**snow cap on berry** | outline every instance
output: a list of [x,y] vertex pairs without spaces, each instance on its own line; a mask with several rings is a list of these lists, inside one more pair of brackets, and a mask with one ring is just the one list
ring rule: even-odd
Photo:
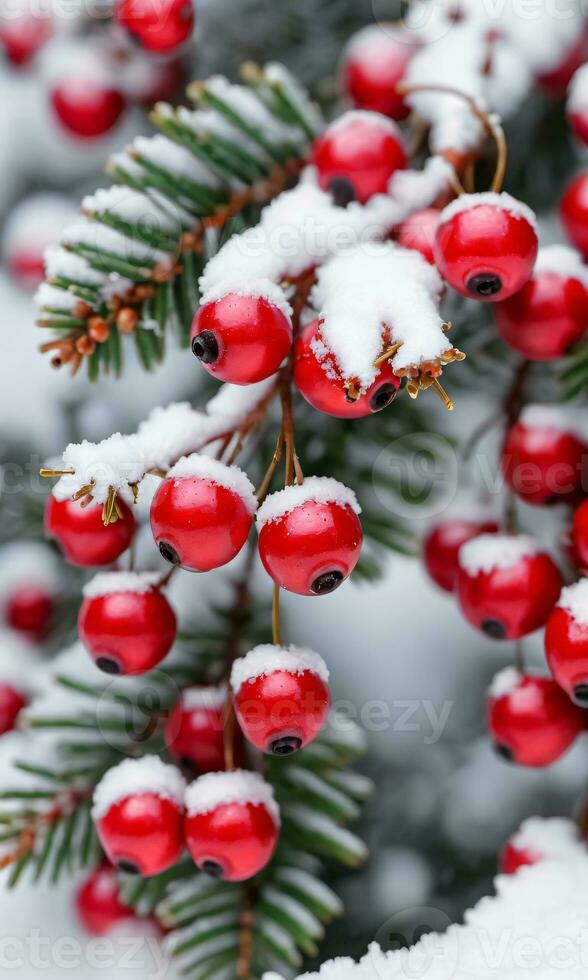
[[74,471],[61,477],[51,492],[59,502],[71,498],[81,487],[92,485],[91,493],[95,503],[105,503],[112,488],[128,501],[133,499],[129,484],[137,482],[143,477],[146,468],[144,455],[138,436],[124,436],[117,432],[98,444],[85,440],[79,444],[70,443],[62,454],[62,469]]
[[329,671],[322,657],[309,649],[293,646],[286,647],[269,644],[263,644],[255,647],[243,657],[235,660],[231,672],[230,683],[235,694],[244,683],[253,681],[259,677],[281,671],[297,675],[309,671],[317,675],[327,684],[329,676]]
[[568,612],[575,622],[582,626],[588,626],[588,578],[583,578],[577,582],[562,589],[559,599],[556,605]]
[[566,245],[558,244],[539,248],[536,263],[534,269],[534,276],[543,273],[552,273],[567,279],[577,279],[588,289],[588,266],[584,263],[580,254],[577,250]]
[[227,772],[213,772],[202,775],[187,787],[185,799],[187,813],[191,816],[196,814],[207,813],[219,806],[234,803],[258,805],[264,805],[278,827],[280,823],[279,809],[274,797],[273,787],[256,772],[241,770],[234,770]]
[[96,787],[93,796],[92,816],[95,821],[101,819],[113,805],[126,798],[141,794],[154,794],[163,799],[167,799],[176,803],[178,807],[183,808],[186,789],[186,782],[176,766],[164,764],[158,756],[148,755],[138,759],[126,759],[106,772]]
[[525,406],[519,417],[519,422],[526,428],[547,430],[574,435],[579,441],[588,442],[588,412],[577,408],[573,410],[567,407],[554,404],[539,404],[533,403]]
[[181,696],[181,700],[182,706],[185,711],[190,711],[197,708],[214,709],[221,709],[225,703],[227,690],[224,684],[217,686],[195,686],[184,689]]
[[572,78],[568,88],[567,102],[566,106],[568,113],[583,113],[588,112],[588,64],[583,64],[575,73]]
[[307,477],[301,485],[295,484],[269,495],[259,509],[255,520],[259,531],[265,524],[274,522],[301,506],[310,501],[324,504],[333,503],[341,507],[349,506],[358,515],[362,512],[354,491],[333,478],[327,477]]
[[545,858],[561,858],[567,855],[573,855],[581,845],[577,823],[567,819],[555,817],[550,818],[536,817],[530,817],[523,822],[518,830],[510,839],[509,843],[517,849],[531,852]]
[[489,573],[496,569],[502,569],[511,567],[517,564],[521,559],[534,556],[541,551],[540,544],[528,535],[482,534],[463,544],[459,552],[459,565],[472,577],[480,573]]
[[345,129],[350,123],[357,122],[363,122],[369,125],[378,127],[384,132],[393,136],[404,146],[404,139],[401,130],[394,120],[380,113],[371,110],[357,109],[352,109],[342,114],[333,121],[327,128],[326,133],[331,134]]
[[111,571],[113,572],[100,572],[85,584],[82,591],[85,598],[95,598],[114,593],[133,593],[144,594],[154,589],[161,577],[160,573],[150,572]]
[[227,489],[241,497],[246,507],[252,514],[256,512],[258,504],[253,485],[243,470],[233,465],[229,466],[210,457],[198,453],[194,453],[188,456],[183,456],[168,472],[167,477],[197,477]]
[[461,195],[445,207],[441,213],[439,220],[439,225],[445,224],[458,214],[475,208],[479,206],[488,205],[507,212],[517,219],[525,219],[535,230],[537,225],[536,215],[529,206],[506,193],[484,192],[485,193],[465,194]]
[[488,689],[488,696],[493,699],[498,699],[508,695],[518,687],[522,679],[522,675],[518,669],[512,666],[507,666],[495,675]]
[[60,563],[55,555],[46,544],[30,541],[10,542],[0,548],[0,603],[19,587],[32,585],[45,590],[52,595],[58,594],[61,588],[60,571]]

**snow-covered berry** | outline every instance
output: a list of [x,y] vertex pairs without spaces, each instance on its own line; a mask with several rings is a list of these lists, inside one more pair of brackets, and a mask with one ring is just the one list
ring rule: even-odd
[[47,14],[47,10],[37,6],[33,10],[29,3],[16,4],[17,9],[11,7],[10,11],[6,10],[0,21],[0,47],[8,60],[11,64],[19,67],[28,64],[45,44],[53,33],[51,19]]
[[273,580],[284,589],[301,595],[318,596],[332,592],[351,574],[359,558],[363,537],[359,518],[360,508],[354,493],[336,480],[326,477],[309,477],[300,485],[291,486],[268,496],[258,511],[259,551],[264,567]]
[[482,301],[496,301],[505,299],[519,291],[531,275],[537,254],[538,243],[533,212],[524,204],[505,193],[463,194],[442,211],[437,228],[434,251],[436,264],[443,278],[458,292],[467,297]]
[[569,86],[566,106],[567,116],[575,136],[584,144],[588,145],[588,65],[584,64],[574,75]]
[[279,756],[289,755],[306,746],[317,736],[327,720],[330,702],[328,683],[328,670],[322,658],[312,651],[292,646],[287,648],[268,644],[256,647],[245,656],[234,661],[231,676],[231,686],[233,691],[235,712],[242,731],[248,741],[264,752]]
[[24,288],[31,291],[37,288],[44,278],[46,249],[56,245],[65,226],[72,221],[76,213],[72,200],[64,195],[53,193],[39,193],[28,196],[11,210],[3,228],[1,240],[2,259],[13,279]]
[[579,253],[566,246],[556,245],[540,249],[532,277],[517,294],[495,305],[494,310],[497,329],[503,340],[527,359],[539,361],[550,361],[563,357],[569,349],[582,339],[588,326],[588,269],[582,262]]
[[79,612],[78,621],[79,636],[99,669],[110,674],[138,675],[155,668],[169,652],[176,636],[176,619],[174,611],[166,598],[156,586],[157,573],[106,572],[98,574],[83,589],[84,599]]
[[500,862],[500,871],[504,874],[513,874],[522,867],[533,865],[545,859],[559,859],[576,853],[580,841],[578,827],[572,820],[554,817],[550,818],[532,817],[525,820],[517,832],[506,843],[501,851]]
[[235,770],[228,772],[209,773],[200,777],[187,788],[186,795],[186,815],[184,825],[185,841],[192,858],[201,871],[214,877],[233,882],[246,880],[261,871],[271,859],[278,841],[280,824],[279,810],[273,795],[273,789],[258,773],[241,770]]
[[245,543],[252,526],[257,504],[254,489],[245,473],[236,466],[227,466],[206,456],[193,454],[179,460],[170,470],[154,496],[151,507],[151,528],[160,552],[165,559],[190,571],[208,571],[230,562],[239,552]]
[[461,609],[468,621],[487,635],[496,640],[517,639],[535,631],[545,624],[561,590],[561,576],[551,557],[531,538],[523,535],[484,534],[465,543],[460,549],[457,593]]
[[570,412],[555,405],[527,405],[519,419],[508,431],[504,445],[501,466],[507,483],[517,495],[528,504],[545,505],[577,498],[585,484],[584,469],[588,470],[587,461],[588,446],[579,433],[579,426]]
[[27,705],[28,700],[24,693],[20,691],[13,684],[2,682],[0,673],[0,736],[14,729],[17,723],[20,712]]
[[588,707],[588,579],[584,578],[562,590],[560,597],[547,622],[545,633],[545,647],[548,664],[555,679],[573,701],[582,707]]
[[565,190],[560,202],[560,216],[568,239],[571,243],[582,255],[584,259],[588,261],[588,173],[584,172],[574,178]]
[[63,74],[61,78],[55,80],[50,91],[50,101],[56,116],[63,128],[70,134],[81,139],[91,139],[103,136],[117,124],[126,107],[126,102],[123,93],[111,83],[98,78],[92,79],[85,75],[80,77],[74,74]]
[[429,264],[435,264],[434,248],[436,232],[441,212],[438,208],[427,208],[415,212],[402,223],[397,232],[396,239],[401,247],[418,251]]
[[558,760],[570,747],[585,727],[583,714],[551,678],[522,674],[512,666],[500,672],[494,680],[489,692],[487,711],[488,729],[496,751],[509,762],[528,767],[545,767]]
[[35,642],[40,642],[48,635],[52,628],[56,610],[56,604],[54,594],[39,586],[33,584],[19,586],[7,597],[4,612],[7,624],[13,629],[22,633]]
[[423,561],[430,578],[444,591],[451,592],[455,590],[459,568],[459,552],[462,545],[473,538],[483,534],[497,533],[499,529],[497,523],[490,519],[476,519],[453,517],[437,520],[428,530],[423,543]]
[[352,36],[344,49],[341,67],[341,81],[344,94],[350,98],[356,108],[381,113],[396,120],[403,120],[408,114],[409,110],[402,95],[397,91],[398,84],[402,82],[408,64],[416,49],[414,33],[408,31],[401,26],[382,25],[378,24],[365,27]]
[[193,0],[160,0],[156,3],[151,0],[118,0],[115,7],[115,18],[118,24],[125,28],[144,50],[153,53],[160,54],[172,52],[185,42],[192,34],[195,17]]
[[117,873],[112,866],[105,864],[92,872],[81,885],[77,892],[75,901],[77,914],[83,926],[88,933],[94,936],[104,936],[121,924],[135,918],[135,913],[133,908],[123,903],[119,897],[120,883]]
[[158,757],[149,755],[138,759],[127,759],[106,772],[96,787],[93,799],[92,815],[101,844],[110,862],[125,873],[151,876],[166,870],[176,863],[181,855],[183,847],[182,823],[184,810],[185,780],[174,766],[164,764]]
[[362,393],[356,397],[350,393],[349,387],[337,372],[334,361],[322,339],[319,320],[315,320],[305,328],[295,342],[293,375],[295,384],[306,401],[315,409],[337,418],[358,418],[368,416],[384,409],[392,403],[400,385],[400,379],[393,373],[389,360],[379,368],[375,381]]
[[119,498],[117,502],[122,517],[114,523],[104,526],[102,516],[103,508],[101,504],[91,504],[84,508],[80,502],[69,499],[59,500],[50,493],[46,503],[44,524],[46,538],[56,544],[65,559],[71,564],[83,567],[98,567],[110,564],[116,560],[129,546],[136,530],[135,518],[130,508]]
[[316,139],[313,148],[313,162],[317,169],[318,179],[321,188],[331,193],[336,204],[344,206],[357,199],[363,205],[375,194],[383,194],[387,192],[389,180],[396,171],[405,167],[407,160],[401,132],[393,121],[377,113],[359,110],[346,113],[329,126],[323,134]]
[[165,739],[169,753],[182,767],[185,771],[195,775],[224,769],[225,764],[224,751],[224,706],[226,698],[226,690],[223,686],[217,687],[195,686],[184,690],[168,716],[165,728]]
[[205,303],[197,312],[192,327],[192,350],[209,374],[220,380],[235,384],[246,385],[263,380],[275,372],[289,352],[292,341],[292,328],[289,316],[266,298],[229,293],[214,302]]

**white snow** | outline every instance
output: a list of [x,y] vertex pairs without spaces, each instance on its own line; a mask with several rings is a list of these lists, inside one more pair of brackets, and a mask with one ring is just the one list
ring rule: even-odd
[[561,858],[567,855],[572,856],[577,853],[581,843],[578,825],[569,819],[554,817],[550,818],[536,817],[530,817],[524,821],[519,829],[509,841],[516,849],[529,851],[541,858]]
[[279,808],[274,798],[273,787],[256,772],[243,770],[235,770],[226,772],[213,772],[202,775],[187,787],[185,799],[186,810],[189,816],[209,812],[219,806],[234,803],[258,805],[265,806],[275,823],[279,826],[280,822]]
[[437,309],[442,286],[438,271],[416,251],[401,248],[389,242],[351,249],[333,258],[320,269],[311,298],[312,305],[319,311],[321,337],[329,351],[333,352],[340,377],[358,379],[362,390],[366,390],[378,376],[379,368],[374,367],[374,361],[390,343],[401,342],[401,347],[390,362],[394,371],[437,359],[452,346],[443,328],[444,322]]
[[321,113],[317,105],[309,99],[307,91],[299,82],[297,78],[282,63],[271,62],[264,65],[264,76],[269,83],[285,93],[300,115],[304,119],[311,130],[317,132],[323,127],[323,121]]
[[300,137],[299,130],[280,122],[264,105],[250,89],[240,85],[233,85],[223,76],[217,75],[206,79],[206,90],[230,107],[234,113],[238,116],[247,124],[259,130],[264,138],[270,143],[278,144],[285,143],[298,144]]
[[315,674],[326,684],[329,678],[329,671],[325,662],[321,656],[311,650],[291,645],[286,647],[269,644],[264,644],[255,647],[243,657],[235,660],[232,667],[230,681],[232,689],[236,693],[245,682],[252,682],[259,677],[280,671],[298,675],[307,671]]
[[164,764],[158,756],[146,755],[139,759],[127,759],[108,770],[96,787],[93,798],[92,816],[95,821],[100,820],[114,804],[129,797],[144,794],[155,794],[161,798],[173,801],[182,810],[186,791],[186,783],[180,772],[175,766]]
[[569,85],[567,99],[567,109],[568,113],[574,113],[583,114],[588,111],[588,63],[581,66],[574,74]]
[[540,550],[540,546],[537,541],[526,535],[482,534],[463,544],[459,553],[459,564],[469,575],[473,577],[480,573],[489,573],[496,569],[502,569],[512,567],[525,558],[535,556]]
[[45,253],[45,270],[48,278],[61,277],[96,286],[100,286],[104,284],[107,278],[106,274],[92,268],[84,258],[61,247],[54,246],[47,249]]
[[488,689],[488,696],[493,699],[497,699],[505,696],[509,694],[517,688],[522,680],[522,676],[519,670],[513,666],[507,666],[497,673],[493,679]]
[[329,126],[326,131],[327,134],[335,133],[346,130],[350,123],[359,122],[366,124],[371,127],[375,127],[392,136],[402,145],[404,144],[402,133],[395,121],[377,112],[368,110],[358,109],[347,111],[336,118]]
[[[240,296],[246,296],[264,299],[279,310],[289,321],[292,315],[292,308],[279,285],[267,279],[258,279],[253,282],[242,276],[239,268],[235,268],[234,272],[221,282],[207,290],[202,297],[202,305],[213,303],[230,294]],[[204,275],[200,280],[201,288],[205,279]]]
[[51,193],[40,193],[31,195],[18,204],[9,214],[2,233],[2,252],[5,258],[22,253],[42,256],[45,249],[57,243],[62,228],[75,217],[77,209],[71,199],[63,195]]
[[489,206],[507,212],[517,219],[525,219],[535,230],[537,226],[536,216],[530,207],[505,192],[497,193],[487,192],[472,194],[462,194],[444,208],[439,219],[439,226],[451,221],[453,217],[465,211],[471,210],[479,206]]
[[[413,211],[417,211],[432,204],[451,187],[451,182],[454,175],[454,169],[449,162],[442,157],[433,155],[428,157],[421,171],[408,169],[404,170],[398,170],[392,175],[388,187],[388,193],[397,202],[407,209],[407,215]],[[377,196],[374,200],[376,207],[381,200],[381,196]],[[368,202],[368,210],[372,202]]]
[[144,458],[140,441],[136,436],[123,436],[118,432],[99,443],[93,443],[85,440],[78,444],[70,443],[62,455],[63,470],[73,469],[74,474],[62,476],[52,490],[57,500],[69,499],[81,487],[92,484],[92,492],[95,502],[102,503],[107,499],[111,487],[118,491],[126,500],[132,499],[128,484],[140,481],[145,471]]
[[234,465],[228,466],[221,462],[204,455],[196,453],[182,457],[168,472],[168,478],[194,477],[224,487],[240,497],[252,515],[257,509],[257,500],[254,487],[244,471]]
[[208,187],[217,188],[222,185],[217,176],[204,164],[184,147],[160,134],[150,137],[136,137],[129,152],[134,153],[151,163],[171,173],[185,178],[195,183]]
[[92,195],[88,195],[82,199],[82,211],[91,214],[110,214],[132,224],[136,224],[139,230],[142,225],[158,228],[164,232],[179,236],[180,230],[178,224],[174,221],[162,210],[156,207],[152,199],[147,195],[123,186],[114,185],[108,188],[99,189]]
[[588,413],[586,409],[580,408],[573,409],[568,407],[555,404],[544,404],[530,403],[523,408],[519,417],[519,422],[527,428],[535,429],[552,430],[558,432],[571,434],[581,441],[588,443]]
[[78,298],[70,292],[65,291],[46,282],[42,282],[35,293],[34,300],[38,308],[52,308],[62,311],[67,314],[73,314],[76,306],[79,302]]
[[395,64],[397,60],[397,52],[403,45],[410,46],[415,46],[415,40],[411,33],[399,26],[373,24],[369,24],[357,31],[346,44],[343,51],[343,63],[356,59],[366,64],[374,75],[387,70],[391,62]]
[[585,265],[579,252],[569,246],[558,244],[546,246],[539,249],[534,271],[535,276],[544,273],[552,273],[567,278],[579,280],[588,289],[588,266]]
[[583,578],[577,582],[563,588],[558,601],[556,605],[561,608],[567,611],[577,624],[583,627],[588,625],[588,578]]
[[361,509],[354,491],[333,478],[329,477],[306,477],[301,485],[296,484],[268,495],[257,513],[256,522],[259,531],[265,524],[274,522],[309,501],[324,504],[333,503],[341,507],[350,507],[356,515],[361,513]]
[[158,572],[145,572],[114,571],[110,572],[100,572],[84,585],[82,590],[84,597],[89,599],[101,597],[115,593],[129,593],[146,594],[154,589],[161,577]]
[[145,267],[149,268],[157,263],[170,264],[170,255],[166,252],[151,246],[146,242],[130,238],[104,224],[88,219],[81,218],[64,229],[61,239],[63,245],[68,246],[82,245],[95,250],[100,250],[113,253],[124,259],[129,258],[139,261],[145,262]]
[[227,690],[223,684],[216,686],[194,686],[184,689],[181,696],[181,703],[184,710],[189,712],[194,709],[205,708],[213,710],[222,708],[225,702]]
[[22,540],[3,545],[0,549],[0,605],[2,605],[10,595],[23,586],[39,587],[52,595],[58,594],[62,588],[61,577],[62,573],[61,564],[50,548],[44,543],[33,541]]

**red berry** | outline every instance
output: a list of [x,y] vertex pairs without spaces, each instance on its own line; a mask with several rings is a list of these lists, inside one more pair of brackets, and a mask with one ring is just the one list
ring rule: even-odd
[[45,589],[32,584],[19,587],[7,598],[5,609],[5,617],[8,624],[11,628],[24,633],[33,641],[41,641],[48,635],[53,625],[55,610],[54,596]]
[[80,502],[69,500],[58,500],[51,494],[47,500],[45,510],[45,534],[48,539],[55,542],[69,563],[83,567],[97,567],[111,564],[128,548],[136,530],[135,518],[129,507],[120,498],[116,501],[123,517],[105,527],[102,518],[102,505],[97,503],[83,508]]
[[327,720],[330,702],[327,667],[321,657],[311,651],[294,647],[286,648],[269,645],[257,646],[243,658],[236,660],[232,668],[231,678],[236,716],[243,734],[259,750],[278,756],[290,755],[309,744],[317,736]]
[[539,361],[550,361],[563,357],[571,347],[581,340],[588,326],[588,271],[575,251],[564,246],[553,246],[540,250],[533,276],[517,294],[495,306],[495,316],[498,332],[507,344],[526,358]]
[[502,851],[500,871],[504,874],[513,874],[522,867],[532,865],[546,859],[559,859],[576,854],[580,843],[577,825],[570,820],[559,818],[551,818],[531,817],[524,821],[519,831],[507,841]]
[[396,87],[403,80],[407,66],[416,49],[414,35],[401,27],[370,25],[357,32],[348,43],[344,51],[341,71],[343,89],[357,108],[374,111],[398,120],[405,119],[409,111],[402,95],[397,92]]
[[167,599],[154,585],[157,575],[122,572],[100,573],[84,587],[84,600],[80,609],[78,620],[79,635],[99,669],[107,673],[131,675],[141,674],[156,667],[169,652],[176,636],[176,616]]
[[87,932],[95,936],[102,936],[107,934],[114,928],[122,923],[135,918],[134,910],[122,902],[119,897],[120,884],[116,871],[111,867],[105,865],[93,871],[77,892],[76,901],[76,906],[79,918]]
[[434,253],[434,246],[437,227],[441,210],[434,208],[427,208],[414,213],[401,224],[397,233],[397,240],[399,245],[405,248],[418,251],[430,264],[435,264]]
[[530,276],[536,259],[538,244],[532,211],[506,194],[464,194],[443,210],[437,230],[434,251],[436,264],[442,276],[455,290],[465,296],[482,301],[496,301],[505,299],[521,289]]
[[560,202],[560,215],[567,236],[572,245],[579,250],[585,260],[588,259],[588,172],[576,177],[568,186]]
[[205,304],[197,311],[192,328],[192,350],[207,372],[219,380],[235,384],[246,385],[260,381],[275,373],[290,350],[292,339],[292,327],[290,321],[282,311],[263,297],[244,296],[234,293],[229,293],[219,300]]
[[493,520],[479,520],[452,518],[447,518],[434,523],[425,536],[423,547],[423,560],[427,571],[432,580],[444,591],[451,592],[455,590],[459,568],[458,558],[461,546],[467,541],[482,534],[498,533],[499,527]]
[[571,551],[580,569],[588,569],[588,500],[582,503],[574,513],[571,536]]
[[545,767],[558,760],[571,746],[577,737],[584,729],[583,712],[571,703],[568,697],[552,679],[548,678],[521,674],[513,668],[506,668],[496,679],[490,691],[488,703],[488,728],[495,747],[501,756],[511,762],[528,767]]
[[588,67],[584,64],[575,72],[568,89],[566,108],[568,120],[577,138],[584,144],[588,144]]
[[107,772],[95,789],[92,814],[101,844],[110,862],[123,872],[151,876],[166,870],[176,863],[183,850],[182,822],[184,806],[185,782],[175,766],[165,765],[157,756],[145,756],[140,759],[127,759]]
[[227,692],[224,687],[193,687],[184,690],[170,713],[165,726],[165,739],[169,753],[187,771],[196,774],[225,769],[224,740],[224,706]]
[[12,10],[9,17],[3,17],[0,23],[0,43],[8,59],[13,65],[20,66],[28,64],[41,48],[42,48],[53,32],[50,18],[36,9],[34,14],[30,11],[23,10],[19,12]]
[[258,513],[259,551],[264,567],[274,581],[288,591],[310,596],[325,595],[335,590],[352,572],[359,558],[363,538],[357,501],[352,491],[330,478],[310,477],[300,486],[290,487],[268,496]]
[[62,79],[55,84],[51,92],[51,103],[60,121],[68,132],[83,139],[96,138],[102,136],[114,127],[125,109],[125,100],[120,91],[105,84],[100,84],[87,78],[69,77]]
[[160,0],[156,3],[151,0],[119,0],[115,9],[115,20],[123,27],[127,29],[146,51],[157,53],[170,52],[184,43],[192,33],[194,25],[194,7],[191,0]]
[[534,865],[541,859],[541,855],[523,848],[515,847],[511,841],[508,841],[502,849],[500,857],[500,873],[510,875],[516,873],[521,867],[526,866]]
[[27,700],[22,693],[17,690],[10,684],[0,682],[0,735],[7,733],[15,728],[20,711],[28,704]]
[[545,634],[545,647],[548,664],[555,679],[573,701],[581,707],[588,707],[588,579],[584,579],[563,589],[558,603],[548,619]]
[[466,542],[460,550],[457,592],[462,611],[470,623],[490,637],[498,640],[517,639],[535,631],[545,624],[560,592],[562,583],[560,573],[550,557],[531,539],[523,535],[514,536],[485,534]]
[[407,160],[401,134],[394,122],[381,115],[360,111],[354,111],[345,114],[334,123],[315,141],[313,149],[313,162],[317,169],[320,188],[332,193],[336,204],[345,205],[354,199],[364,204],[375,194],[387,192],[389,180],[396,171],[405,167]]
[[184,829],[186,844],[195,863],[203,872],[226,881],[242,881],[252,877],[265,867],[273,855],[279,836],[279,810],[273,798],[273,789],[257,773],[234,770],[230,772],[205,774],[190,785],[186,793],[186,815]]
[[170,470],[154,496],[151,507],[151,528],[161,554],[166,560],[192,571],[208,571],[230,562],[239,552],[245,543],[251,529],[257,502],[253,488],[243,471],[234,466],[227,466],[210,458],[194,454],[189,457],[184,457]]
[[537,80],[549,93],[560,96],[564,93],[574,74],[586,60],[587,47],[585,33],[581,32],[580,37],[571,43],[561,59],[552,69],[537,76]]
[[573,423],[568,414],[554,406],[529,405],[507,434],[502,457],[502,469],[507,483],[520,498],[529,504],[544,505],[577,498],[584,484],[585,459],[588,448],[575,433]]
[[321,338],[319,321],[315,320],[305,328],[295,342],[294,353],[294,380],[298,389],[307,402],[317,410],[337,418],[358,418],[367,416],[385,408],[394,400],[401,381],[393,372],[389,362],[385,362],[380,368],[377,378],[368,389],[355,400],[350,399],[344,381],[339,375],[333,358],[327,350]]

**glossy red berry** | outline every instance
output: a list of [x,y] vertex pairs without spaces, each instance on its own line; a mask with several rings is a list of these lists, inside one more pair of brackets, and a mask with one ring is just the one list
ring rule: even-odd
[[135,918],[135,912],[131,907],[124,904],[119,898],[120,882],[116,871],[108,865],[104,865],[92,872],[79,889],[76,896],[76,907],[79,919],[87,932],[95,936],[107,935],[112,929],[123,923]]
[[447,592],[453,592],[456,586],[459,567],[458,557],[461,546],[467,541],[482,534],[498,533],[498,524],[493,520],[446,518],[438,521],[431,526],[425,537],[423,545],[423,561],[430,578],[442,589]]
[[537,863],[541,859],[541,855],[521,847],[517,847],[509,840],[502,849],[500,857],[500,873],[510,875],[516,873],[521,867],[533,865]]
[[234,293],[229,293],[217,301],[207,303],[198,310],[192,326],[192,351],[209,374],[222,381],[242,385],[246,385],[260,381],[275,373],[290,350],[292,339],[292,328],[290,320],[280,309],[263,297],[244,296]]
[[577,737],[584,729],[583,712],[572,704],[567,696],[551,678],[523,675],[513,668],[508,668],[495,679],[488,698],[488,729],[496,751],[509,762],[528,767],[545,767],[558,760],[571,746]]
[[400,225],[396,236],[399,245],[405,248],[418,251],[430,264],[435,264],[434,249],[436,231],[441,211],[435,208],[428,208],[415,212]]
[[574,514],[571,535],[571,546],[570,550],[576,563],[580,569],[588,570],[588,500],[585,500],[577,509]]
[[359,558],[363,538],[357,501],[352,491],[333,479],[324,477],[310,477],[300,486],[289,487],[268,496],[258,513],[259,551],[264,567],[274,581],[288,591],[307,596],[325,595],[335,590],[352,572]]
[[9,61],[16,66],[21,66],[29,63],[50,37],[53,32],[51,21],[49,17],[37,8],[34,13],[30,10],[11,11],[9,16],[4,16],[0,22],[0,45]]
[[79,502],[70,500],[58,500],[51,494],[47,500],[45,510],[45,536],[57,545],[63,556],[69,563],[83,567],[98,567],[111,564],[129,547],[136,529],[135,518],[130,508],[119,498],[117,502],[123,518],[105,527],[102,518],[102,504],[93,504],[83,508]]
[[296,386],[307,402],[315,409],[337,418],[358,418],[368,416],[382,410],[393,402],[401,381],[393,372],[389,362],[385,362],[380,368],[377,378],[367,390],[357,398],[350,398],[345,383],[338,373],[333,359],[327,350],[321,338],[319,321],[315,320],[305,328],[295,342],[293,375]]
[[26,706],[28,702],[26,697],[12,685],[0,682],[0,735],[4,734],[14,729],[16,725],[20,711]]
[[389,180],[396,171],[405,167],[407,160],[401,134],[394,122],[381,115],[357,110],[344,114],[316,140],[313,149],[313,162],[317,169],[320,188],[332,193],[335,203],[344,206],[354,200],[364,204],[375,194],[387,192]]
[[560,202],[560,215],[567,236],[572,245],[579,250],[585,260],[588,260],[588,173],[583,173],[578,176],[569,184]]
[[434,252],[437,266],[444,279],[458,292],[467,297],[482,301],[496,301],[505,299],[520,290],[530,277],[536,260],[538,244],[533,213],[523,204],[504,194],[464,194],[442,211],[436,233]]
[[226,564],[237,555],[245,543],[251,529],[257,504],[254,489],[243,471],[234,466],[227,466],[210,458],[194,454],[183,458],[170,470],[154,496],[151,507],[151,528],[160,552],[167,561],[192,571],[208,571]]
[[286,648],[269,644],[256,647],[245,656],[234,662],[231,677],[235,711],[240,727],[247,740],[263,752],[278,756],[290,755],[309,744],[317,736],[327,720],[330,702],[327,667],[321,657],[311,651],[293,647]]
[[8,625],[13,629],[24,634],[34,642],[41,642],[49,633],[53,625],[56,608],[54,595],[43,588],[32,584],[19,587],[7,597],[5,608],[5,618]]
[[490,534],[471,539],[460,548],[457,593],[462,612],[471,624],[491,638],[499,640],[514,640],[533,632],[545,624],[560,594],[562,582],[560,574],[552,559],[532,539],[523,535],[511,536]]
[[144,50],[154,53],[168,53],[182,45],[192,34],[195,18],[192,0],[166,0],[155,3],[151,0],[119,0],[115,9],[115,20],[134,37]]
[[588,579],[583,579],[578,582],[563,589],[557,605],[553,610],[547,622],[545,634],[545,647],[548,664],[555,679],[573,701],[581,707],[588,707]]
[[127,759],[108,771],[97,786],[94,795],[92,814],[101,844],[110,862],[122,872],[150,876],[163,872],[176,863],[183,850],[182,824],[184,808],[185,782],[175,766],[165,765],[157,756],[145,756],[140,759]]
[[566,246],[552,246],[539,251],[537,263],[532,277],[518,293],[503,302],[497,303],[494,309],[497,329],[503,340],[527,359],[539,361],[550,361],[563,357],[571,347],[580,341],[588,329],[588,269],[581,263],[579,254]]
[[528,504],[545,505],[578,498],[586,482],[585,473],[588,469],[588,447],[579,436],[571,415],[554,406],[531,405],[526,407],[517,423],[508,431],[504,446],[501,463],[506,482],[517,495]]
[[214,877],[233,882],[246,880],[261,871],[271,859],[278,841],[280,821],[278,808],[273,798],[273,789],[257,773],[234,770],[230,772],[210,773],[202,776],[189,786],[186,792],[186,816],[184,826],[186,845],[196,865],[204,872]]
[[106,673],[132,675],[141,674],[156,667],[169,652],[176,636],[176,618],[173,609],[161,591],[154,586],[157,575],[122,572],[100,573],[84,587],[84,598],[78,617],[79,636],[99,669]]
[[519,831],[508,840],[501,852],[500,872],[504,874],[513,874],[522,867],[536,864],[545,859],[558,859],[576,854],[580,842],[577,825],[570,820],[559,818],[549,818],[531,817],[524,821]]
[[414,35],[400,26],[378,25],[366,26],[351,38],[344,51],[341,69],[341,78],[343,91],[358,109],[371,110],[398,120],[405,119],[409,111],[403,97],[397,90],[397,86],[403,81],[406,69],[416,49]]
[[56,82],[51,92],[51,104],[62,126],[71,134],[83,139],[97,138],[109,132],[117,123],[125,108],[125,98],[119,90],[106,84],[95,82],[87,78],[67,77]]
[[165,725],[165,739],[169,753],[182,767],[185,771],[194,775],[225,769],[224,734],[224,708],[226,697],[225,687],[193,687],[184,690],[170,713]]

